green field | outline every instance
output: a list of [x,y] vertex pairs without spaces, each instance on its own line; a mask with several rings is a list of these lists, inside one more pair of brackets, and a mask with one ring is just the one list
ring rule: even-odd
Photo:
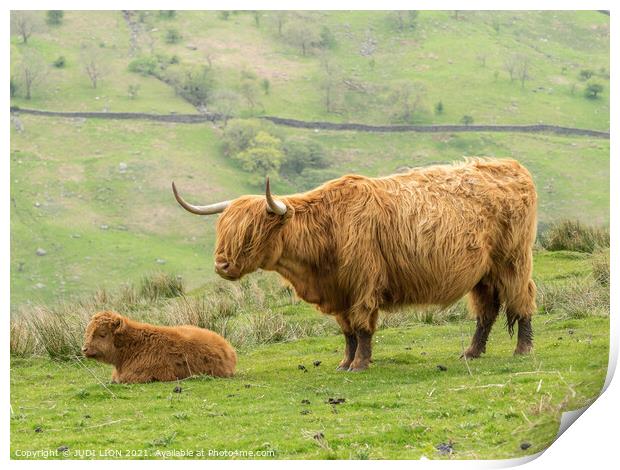
[[[263,192],[262,175],[250,173],[225,154],[225,123],[183,124],[35,116],[17,112],[11,122],[11,458],[24,458],[23,451],[68,449],[67,458],[90,458],[73,452],[87,449],[120,451],[123,458],[165,458],[174,450],[210,449],[270,452],[265,458],[474,458],[515,458],[544,450],[554,439],[562,412],[583,406],[597,397],[606,376],[609,336],[609,287],[599,281],[593,264],[601,253],[535,251],[535,279],[539,287],[539,313],[534,319],[535,353],[528,357],[512,357],[514,343],[498,320],[485,357],[465,363],[458,357],[473,332],[474,322],[466,319],[462,302],[448,312],[406,310],[386,318],[376,336],[374,363],[366,373],[345,375],[334,370],[344,347],[334,322],[269,284],[274,278],[258,272],[242,283],[226,283],[214,276],[212,256],[216,217],[193,217],[175,203],[169,186],[173,179],[189,202],[205,203]],[[61,25],[45,25],[45,12],[31,13],[37,27],[26,44],[11,32],[12,106],[58,111],[198,113],[172,84],[129,70],[135,60],[165,60],[165,77],[181,81],[198,70],[209,79],[207,111],[224,111],[243,119],[266,115],[298,119],[373,124],[459,124],[466,114],[477,124],[549,124],[607,131],[609,127],[609,17],[594,11],[530,12],[420,11],[413,21],[390,12],[258,12],[177,11],[171,18],[154,11],[132,14],[130,26],[121,12],[65,11]],[[609,227],[610,141],[602,138],[516,133],[374,133],[293,129],[261,123],[261,129],[285,143],[297,140],[319,146],[329,166],[296,175],[270,174],[276,194],[296,193],[346,173],[380,177],[409,168],[479,156],[516,158],[533,173],[539,196],[539,231],[564,218],[602,227]],[[238,375],[232,379],[197,378],[184,381],[127,386],[109,384],[110,366],[76,359],[89,303],[83,299],[95,292],[98,299],[160,271],[183,277],[188,297],[128,304],[129,316],[176,325],[175,313],[194,302],[231,316],[207,326],[227,336],[239,351]],[[51,325],[67,334],[71,344],[58,355],[46,349],[41,337],[19,353],[19,321],[48,312],[67,312],[66,321]],[[31,99],[25,99],[22,62],[35,55],[44,74],[33,86]],[[93,53],[102,67],[102,78],[93,89],[82,62]],[[509,79],[508,61],[527,61],[527,80]],[[304,55],[296,42],[302,30],[314,41]],[[603,87],[595,99],[583,94],[593,82]],[[175,44],[165,40],[172,28],[181,36]],[[127,93],[130,85],[140,87],[134,99]],[[345,398],[338,406],[325,403],[331,398]],[[51,65],[64,55],[64,68]]]

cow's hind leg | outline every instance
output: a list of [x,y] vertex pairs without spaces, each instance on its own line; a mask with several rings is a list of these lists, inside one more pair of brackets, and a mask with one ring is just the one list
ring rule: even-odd
[[344,357],[337,368],[337,370],[347,371],[349,368],[355,357],[357,346],[357,337],[346,314],[336,315],[336,320],[340,326],[345,338],[345,346]]
[[476,330],[473,336],[470,347],[462,353],[462,357],[468,358],[477,358],[486,351],[486,345],[490,332],[499,312],[500,306],[499,294],[493,286],[481,280],[470,293],[469,300],[471,310],[476,316],[477,321]]
[[516,322],[518,325],[517,345],[514,354],[517,355],[527,354],[533,349],[533,333],[531,325],[531,317],[536,308],[535,300],[536,290],[535,283],[531,280],[527,280],[521,289],[515,289],[511,298],[506,301],[507,324],[511,336]]
[[357,340],[357,346],[354,359],[347,370],[356,372],[367,369],[371,362],[372,348],[372,340],[376,327],[378,316],[378,310],[366,313],[362,313],[353,319],[354,321],[353,325]]

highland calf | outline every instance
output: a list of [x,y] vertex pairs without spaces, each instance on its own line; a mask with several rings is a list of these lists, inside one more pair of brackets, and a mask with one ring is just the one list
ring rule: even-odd
[[225,339],[209,330],[187,325],[172,327],[165,327],[136,322],[113,312],[101,312],[94,315],[86,329],[85,340],[82,350],[85,356],[115,366],[112,376],[112,381],[118,383],[138,383],[154,381],[172,381],[197,375],[206,374],[218,377],[231,377],[234,373],[237,358],[235,351]]
[[173,182],[173,191],[179,204],[192,213],[204,215],[219,213],[215,254],[215,270],[223,279],[234,280],[258,269],[276,271],[291,283],[299,296],[325,313],[334,315],[345,336],[345,355],[338,369],[356,371],[367,368],[371,360],[371,345],[380,309],[392,309],[411,304],[449,305],[469,292],[471,308],[477,319],[477,327],[471,345],[463,354],[469,358],[479,357],[485,350],[488,335],[501,307],[505,308],[509,333],[518,324],[517,354],[528,353],[532,347],[531,315],[535,312],[535,286],[532,280],[532,246],[535,238],[537,194],[530,173],[516,161],[475,158],[452,165],[438,165],[381,178],[348,175],[328,182],[306,193],[277,198],[271,194],[268,179],[265,196],[248,196],[205,206],[190,205],[179,195]]

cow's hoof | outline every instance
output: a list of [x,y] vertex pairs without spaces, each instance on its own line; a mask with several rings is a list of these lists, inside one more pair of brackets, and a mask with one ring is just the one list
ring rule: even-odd
[[517,345],[516,350],[515,348],[514,354],[515,356],[520,355],[526,355],[530,354],[533,348],[534,347],[530,344],[527,344],[523,345]]
[[472,359],[479,358],[481,354],[481,351],[475,349],[469,348],[461,354],[460,358],[463,359]]
[[336,369],[336,370],[341,371],[348,371],[349,368],[353,361],[352,359],[343,359],[339,364]]
[[348,372],[360,372],[365,370],[368,368],[369,364],[358,364],[352,363],[350,367],[348,368]]

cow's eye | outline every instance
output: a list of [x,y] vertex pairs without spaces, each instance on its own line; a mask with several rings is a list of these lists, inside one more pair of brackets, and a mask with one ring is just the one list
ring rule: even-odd
[[103,337],[102,338],[106,336],[106,333],[104,332],[100,333],[99,332],[99,337]]

